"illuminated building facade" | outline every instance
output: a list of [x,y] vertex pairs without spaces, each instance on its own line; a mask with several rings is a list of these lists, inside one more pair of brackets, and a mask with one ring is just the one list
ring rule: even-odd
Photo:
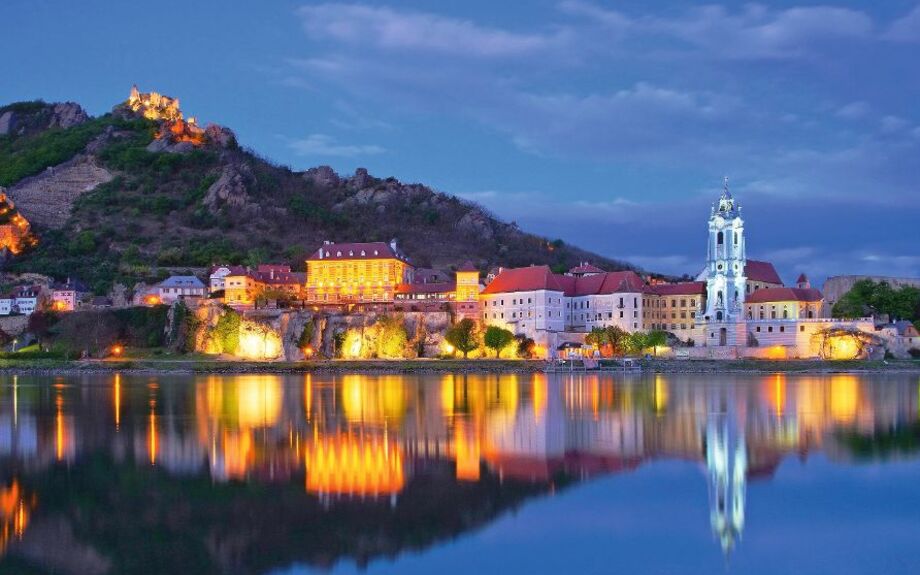
[[17,210],[12,200],[4,192],[0,187],[0,252],[6,250],[9,254],[17,255],[27,248],[37,244],[37,239],[31,232],[31,225]]
[[397,289],[400,285],[412,283],[414,268],[393,239],[390,243],[380,242],[336,244],[328,241],[306,260],[307,273],[304,297],[306,302],[316,304],[389,303],[394,301]]

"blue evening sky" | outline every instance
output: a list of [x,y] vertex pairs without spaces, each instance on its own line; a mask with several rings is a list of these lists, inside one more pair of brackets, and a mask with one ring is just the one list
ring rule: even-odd
[[345,174],[362,165],[376,175],[417,182],[476,201],[522,227],[658,271],[694,274],[703,264],[707,212],[726,174],[745,209],[750,257],[774,260],[788,283],[802,270],[817,278],[848,272],[920,276],[917,224],[920,219],[920,73],[920,5],[917,0],[837,1],[828,4],[723,2],[692,7],[686,2],[571,0],[393,0],[385,2],[197,1],[4,0],[0,5],[4,52],[0,102],[39,98],[78,101],[93,114],[101,114],[126,97],[131,84],[180,97],[185,114],[234,128],[242,144],[277,162],[299,169],[327,163]]

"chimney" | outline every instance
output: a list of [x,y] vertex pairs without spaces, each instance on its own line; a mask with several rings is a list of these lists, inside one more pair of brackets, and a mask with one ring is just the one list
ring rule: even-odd
[[393,240],[392,238],[389,244],[394,253],[397,252],[397,240],[394,238]]

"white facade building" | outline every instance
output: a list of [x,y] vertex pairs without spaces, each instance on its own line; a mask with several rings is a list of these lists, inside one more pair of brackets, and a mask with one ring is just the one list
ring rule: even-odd
[[204,297],[206,289],[204,283],[195,276],[171,276],[156,286],[157,293],[162,303],[170,304],[180,299],[191,298]]

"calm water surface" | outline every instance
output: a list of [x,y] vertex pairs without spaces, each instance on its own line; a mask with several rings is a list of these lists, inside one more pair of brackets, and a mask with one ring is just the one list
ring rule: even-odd
[[356,375],[0,377],[0,573],[438,573],[920,573],[920,381],[917,376],[607,376],[477,375],[377,376]]

